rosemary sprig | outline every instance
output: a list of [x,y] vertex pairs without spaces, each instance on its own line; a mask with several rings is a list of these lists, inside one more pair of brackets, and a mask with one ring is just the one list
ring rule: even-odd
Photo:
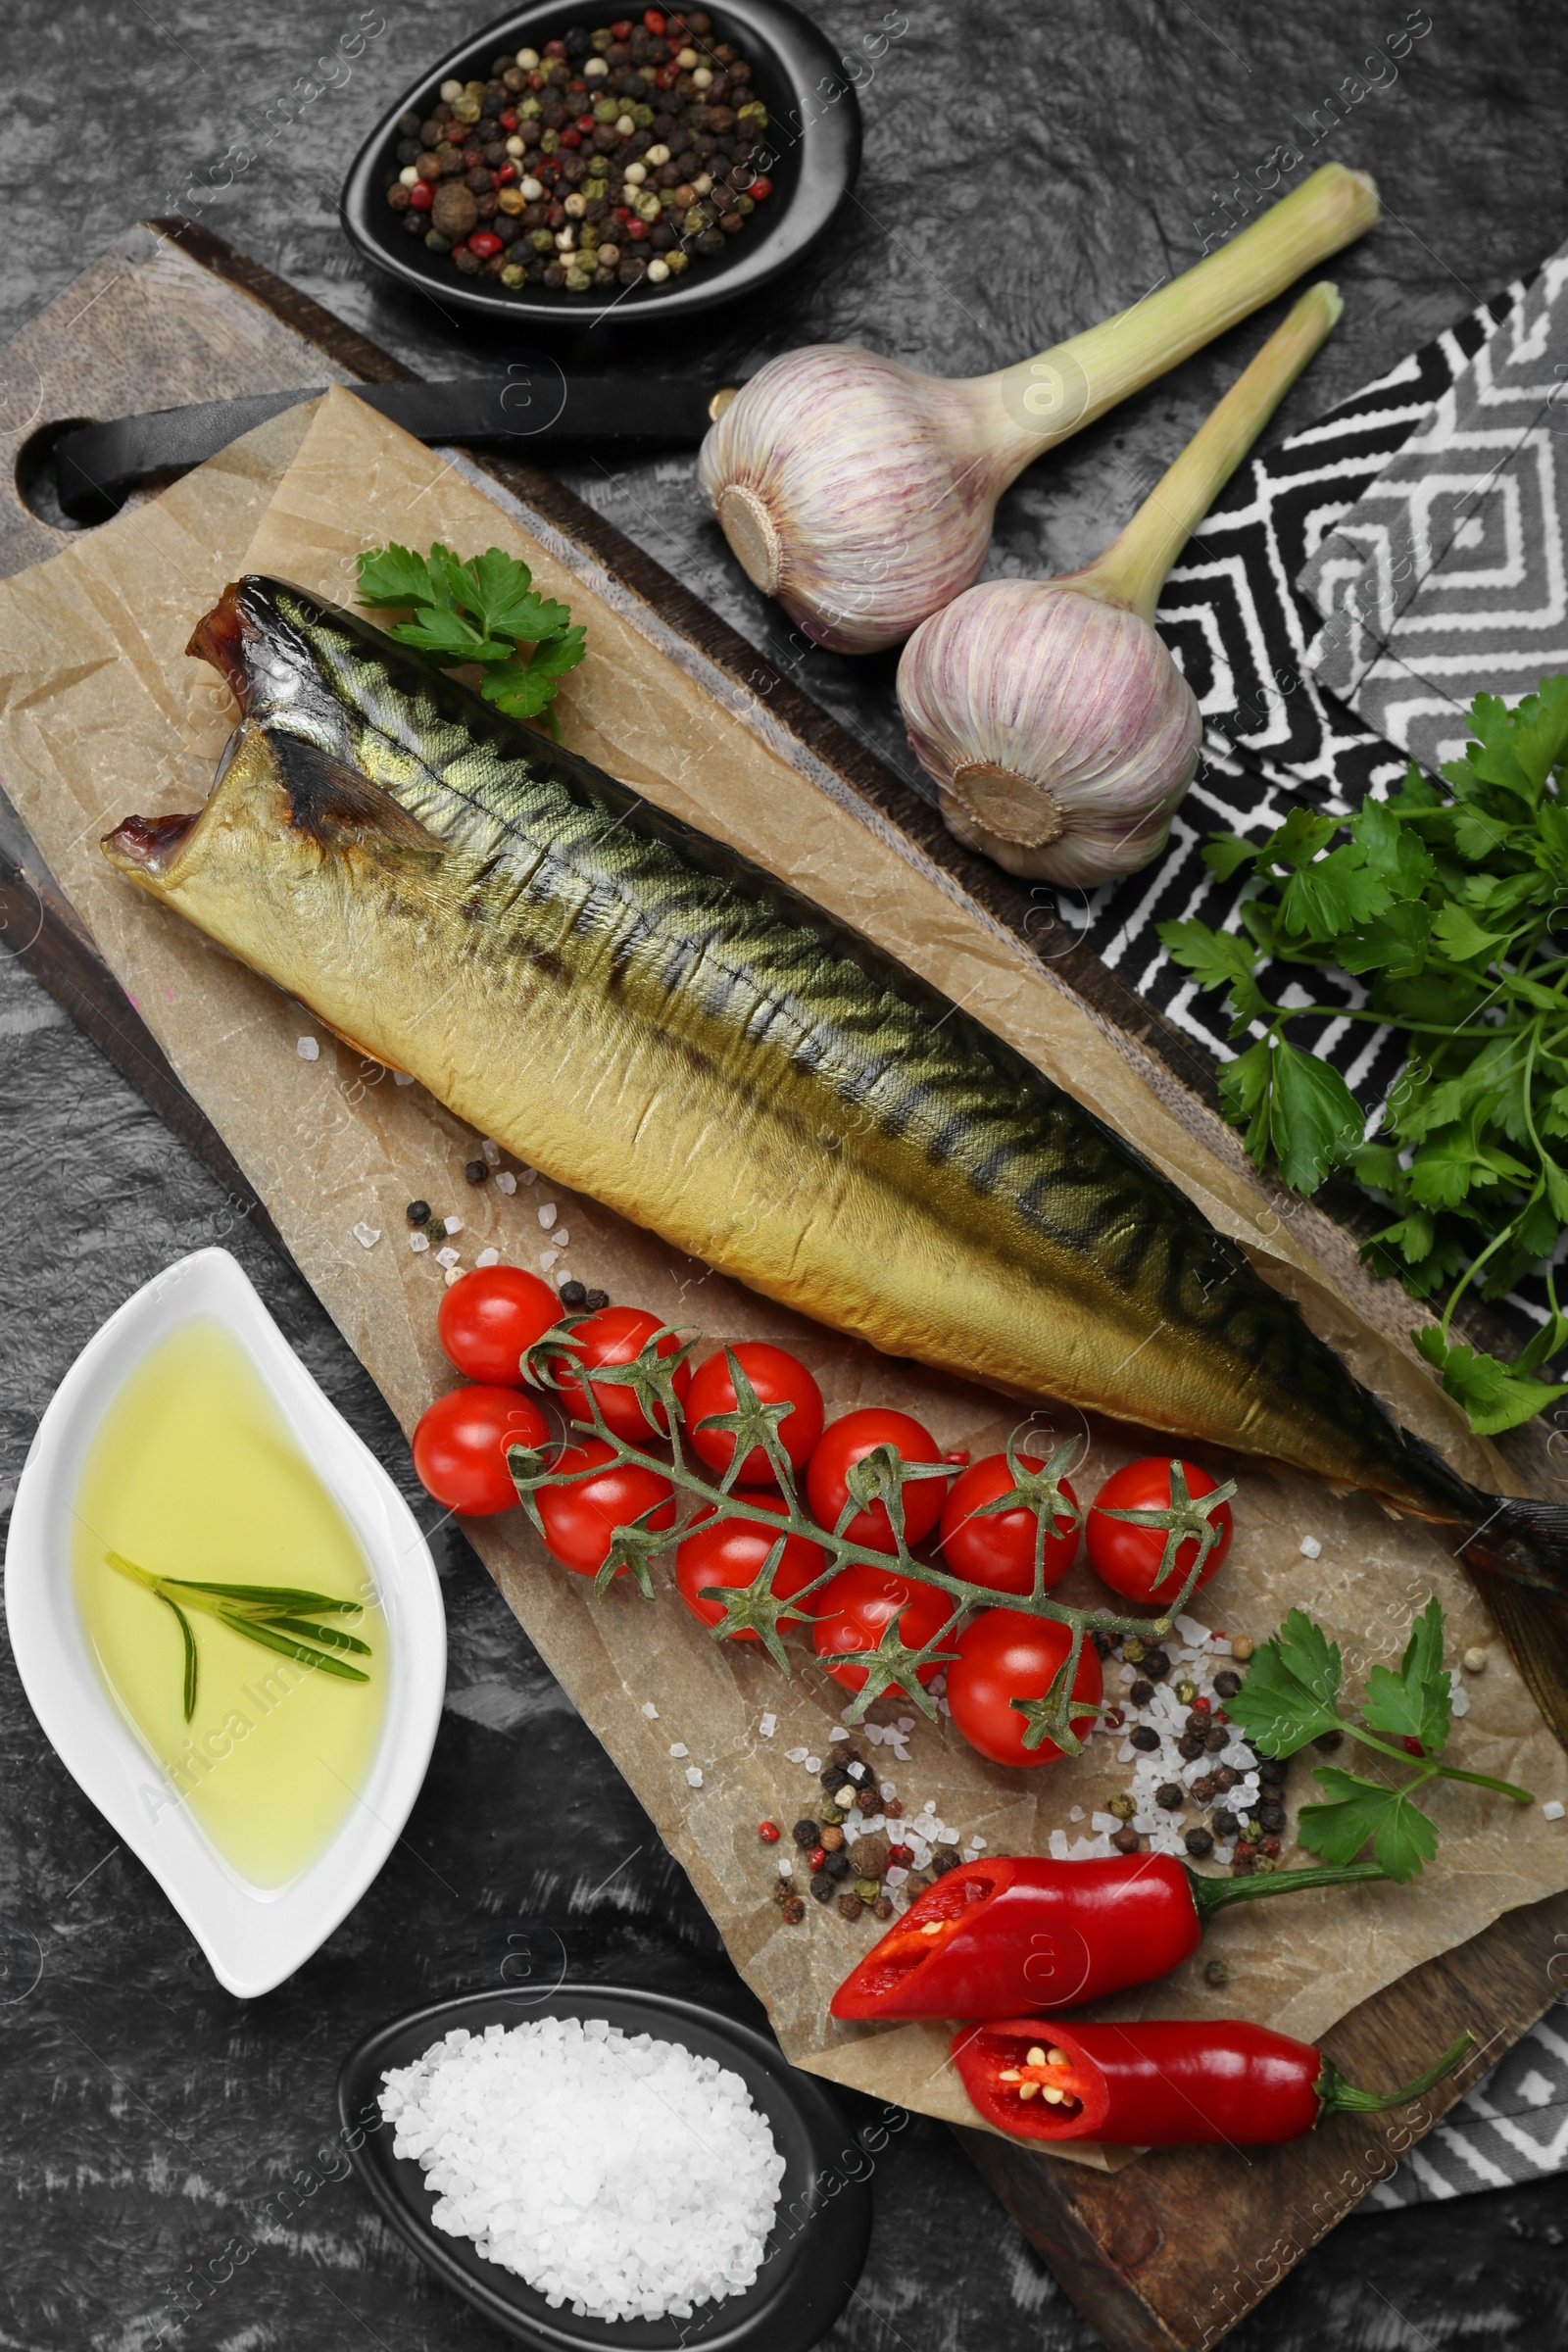
[[363,1684],[370,1678],[338,1652],[372,1655],[368,1644],[342,1630],[314,1623],[315,1617],[360,1613],[363,1604],[301,1588],[252,1586],[159,1576],[112,1550],[104,1554],[109,1565],[152,1593],[172,1610],[179,1625],[183,1643],[182,1718],[188,1723],[194,1715],[198,1686],[198,1651],[186,1610],[205,1612],[245,1638],[314,1669]]
[[[810,1618],[809,1597],[847,1567],[860,1564],[938,1588],[953,1603],[946,1623],[918,1649],[905,1645],[896,1617],[875,1650],[843,1653],[844,1662],[864,1666],[866,1678],[846,1718],[858,1722],[879,1696],[898,1690],[933,1719],[938,1710],[918,1675],[952,1658],[951,1639],[970,1614],[999,1605],[1058,1621],[1070,1630],[1070,1650],[1045,1695],[1014,1697],[1011,1704],[1027,1719],[1023,1744],[1033,1749],[1049,1739],[1068,1755],[1082,1752],[1079,1723],[1102,1709],[1072,1695],[1085,1642],[1098,1635],[1168,1633],[1191,1595],[1220,1532],[1211,1515],[1235,1489],[1228,1484],[1199,1499],[1174,1487],[1168,1553],[1196,1535],[1196,1558],[1154,1620],[1071,1607],[1044,1588],[1046,1538],[1081,1523],[1081,1514],[1060,1487],[1077,1441],[1056,1447],[1042,1470],[1030,1471],[1020,1456],[1028,1427],[1009,1436],[1005,1453],[1015,1486],[986,1510],[1029,1508],[1037,1519],[1033,1590],[1028,1595],[1000,1594],[913,1555],[906,1542],[902,1488],[914,1480],[958,1474],[954,1466],[903,1462],[890,1446],[877,1447],[847,1473],[848,1500],[838,1528],[825,1531],[802,1508],[793,1468],[777,1436],[788,1405],[762,1405],[732,1349],[725,1352],[737,1401],[734,1413],[705,1418],[698,1426],[734,1432],[730,1468],[718,1479],[689,1453],[674,1375],[698,1342],[662,1326],[631,1363],[587,1369],[572,1334],[584,1317],[569,1317],[527,1350],[523,1376],[543,1388],[572,1382],[586,1398],[596,1435],[611,1447],[617,1463],[649,1469],[712,1518],[753,1523],[767,1534],[771,1547],[754,1583],[740,1588],[707,1587],[702,1596],[723,1602],[724,1614],[710,1631],[716,1641],[750,1630],[787,1675],[792,1670],[778,1629]],[[662,1503],[614,1531],[595,1587],[601,1592],[625,1568],[648,1599],[654,1598],[650,1563],[679,1544],[687,1528],[655,1529]],[[537,1493],[605,1475],[603,1461],[574,1471],[556,1468],[558,1449],[514,1446],[506,1455],[521,1502],[542,1535]],[[652,1452],[610,1429],[595,1391],[602,1385],[627,1387],[653,1424],[669,1428],[668,1446]],[[802,1537],[827,1555],[822,1573],[784,1600],[773,1592],[773,1581],[790,1536]],[[734,1486],[735,1472],[755,1444],[768,1450],[784,1509],[769,1508]],[[892,1553],[851,1543],[842,1529],[876,1499],[885,1504],[897,1543]],[[673,1337],[678,1347],[661,1356],[658,1346]]]

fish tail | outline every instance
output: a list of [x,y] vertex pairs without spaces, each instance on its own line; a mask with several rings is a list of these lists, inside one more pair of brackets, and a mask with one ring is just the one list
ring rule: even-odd
[[1557,1739],[1568,1748],[1568,1507],[1528,1498],[1475,1496],[1477,1524],[1457,1554],[1476,1573],[1481,1593],[1525,1682]]

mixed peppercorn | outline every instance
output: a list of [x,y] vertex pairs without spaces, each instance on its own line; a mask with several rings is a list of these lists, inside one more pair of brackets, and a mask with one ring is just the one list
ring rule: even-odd
[[562,38],[496,58],[487,80],[446,81],[428,110],[400,117],[396,175],[385,194],[410,234],[468,277],[483,274],[513,293],[534,284],[571,292],[672,284],[696,262],[719,255],[772,189],[758,164],[767,126],[766,106],[752,92],[752,66],[729,42],[715,40],[706,12],[675,16],[649,9],[639,20],[568,28]]

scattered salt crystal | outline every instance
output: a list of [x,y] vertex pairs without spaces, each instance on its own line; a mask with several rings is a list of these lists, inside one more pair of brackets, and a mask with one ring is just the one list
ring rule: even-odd
[[429,1248],[428,1237],[421,1231],[411,1231],[409,1239],[411,1250],[417,1254],[427,1251]]
[[658,1719],[659,1711],[655,1703],[651,1701],[643,1702],[641,1711],[646,1718],[652,1721]]
[[538,1171],[531,1167],[522,1167],[517,1172],[517,1181],[526,1186],[532,1186],[537,1180]]
[[493,1169],[499,1166],[502,1153],[499,1146],[492,1138],[486,1137],[481,1140],[480,1148],[482,1156],[487,1165]]
[[1565,1809],[1562,1801],[1551,1799],[1543,1804],[1542,1811],[1543,1818],[1554,1822],[1563,1818]]
[[1075,1804],[1070,1808],[1068,1817],[1070,1822],[1077,1823],[1082,1821],[1085,1817],[1084,1809],[1081,1805]]
[[495,1181],[498,1190],[509,1197],[515,1194],[517,1178],[511,1172],[503,1170],[497,1173]]
[[436,2200],[431,2219],[445,2233],[473,2241],[482,2257],[522,2277],[556,2310],[569,2301],[574,2315],[602,2320],[690,2318],[695,2307],[739,2293],[758,2278],[786,2164],[739,2076],[674,2042],[624,2034],[606,2021],[544,2018],[475,2036],[459,2028],[383,2081],[381,2113],[394,2124],[396,2152],[419,2160]]
[[551,1235],[552,1244],[564,1252],[569,1246],[569,1235],[565,1228],[557,1227]]
[[551,1248],[540,1251],[538,1261],[542,1272],[549,1273],[558,1262],[559,1252]]
[[797,1764],[804,1763],[808,1751],[803,1746],[796,1746],[785,1751],[786,1760]]
[[548,1230],[555,1226],[560,1212],[556,1203],[547,1201],[539,1206],[537,1213],[538,1221],[542,1228]]
[[1069,1857],[1069,1843],[1065,1832],[1059,1829],[1054,1829],[1050,1833],[1049,1848],[1052,1858],[1066,1861]]
[[415,1082],[413,1074],[401,1071],[393,1071],[394,1085],[401,1087],[412,1086]]
[[1097,1833],[1112,1835],[1121,1825],[1116,1817],[1097,1809],[1091,1816],[1091,1827]]
[[822,1770],[822,1758],[807,1753],[803,1759],[805,1767],[808,1773],[816,1774]]
[[1187,1615],[1178,1615],[1175,1621],[1177,1630],[1185,1642],[1199,1649],[1205,1648],[1211,1637],[1208,1629]]
[[988,1843],[987,1838],[979,1834],[974,1834],[971,1839],[973,1846],[981,1850],[986,1850]]
[[897,1729],[901,1732],[906,1734],[915,1728],[914,1719],[906,1715],[896,1720]]
[[771,1739],[774,1735],[777,1725],[777,1719],[775,1714],[771,1712],[764,1712],[760,1718],[759,1727],[760,1736],[765,1739]]
[[555,1270],[554,1279],[558,1286],[562,1288],[571,1279],[570,1270],[566,1265],[563,1264]]
[[297,1040],[296,1051],[300,1059],[313,1063],[319,1057],[319,1042],[313,1036],[302,1036]]
[[1306,1536],[1300,1542],[1298,1547],[1299,1554],[1308,1559],[1314,1560],[1321,1556],[1322,1545],[1319,1540],[1311,1536]]
[[381,1239],[381,1229],[373,1227],[365,1221],[358,1221],[351,1229],[354,1237],[366,1250],[373,1248]]
[[793,1875],[793,1864],[790,1858],[781,1856],[778,1860],[777,1867],[777,1872],[780,1879],[787,1880],[791,1879]]
[[926,1815],[935,1815],[936,1807],[935,1800],[927,1798],[921,1806],[921,1814]]
[[685,1743],[677,1741],[670,1744],[668,1752],[673,1757],[677,1758],[686,1757],[689,1753],[689,1748]]
[[461,1217],[450,1215],[444,1219],[444,1229],[449,1236],[461,1233],[464,1229],[464,1223]]
[[909,1875],[906,1866],[890,1865],[884,1873],[884,1884],[891,1888],[897,1888],[906,1883]]
[[1449,1669],[1448,1676],[1450,1690],[1450,1710],[1455,1720],[1468,1713],[1470,1706],[1469,1696],[1461,1682],[1458,1669]]
[[867,1722],[862,1725],[868,1743],[874,1746],[882,1744],[887,1735],[881,1726]]
[[494,1248],[487,1248],[478,1253],[475,1260],[476,1267],[481,1268],[496,1265],[500,1260],[500,1251]]
[[835,1726],[829,1734],[829,1743],[850,1740],[854,1735],[852,1727],[841,1724]]
[[686,1769],[685,1778],[689,1786],[696,1789],[704,1786],[704,1777],[700,1768],[690,1764]]
[[879,1783],[879,1793],[884,1800],[891,1800],[897,1796],[897,1785],[889,1780]]
[[944,1825],[938,1834],[938,1842],[947,1845],[956,1845],[959,1840],[959,1833],[951,1826]]
[[446,1247],[436,1252],[437,1262],[448,1269],[456,1267],[459,1261],[459,1251],[451,1247]]

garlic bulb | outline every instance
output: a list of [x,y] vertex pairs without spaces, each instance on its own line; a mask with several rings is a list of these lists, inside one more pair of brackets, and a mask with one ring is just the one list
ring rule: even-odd
[[1286,392],[1342,315],[1337,288],[1321,283],[1301,298],[1106,553],[1081,572],[1045,582],[1001,579],[969,588],[917,628],[900,659],[898,691],[910,744],[940,788],[942,814],[955,836],[1018,875],[1088,887],[1138,869],[1158,853],[1199,760],[1202,725],[1195,697],[1152,623],[1160,591],[1175,558]]
[[1379,216],[1377,192],[1368,174],[1327,164],[1246,230],[1127,311],[1012,368],[974,378],[942,379],[852,346],[810,346],[769,362],[729,403],[705,438],[699,461],[700,482],[742,567],[815,641],[838,652],[862,653],[895,644],[975,579],[985,559],[997,498],[1026,465],[1288,287],[1304,271],[1366,231]]

